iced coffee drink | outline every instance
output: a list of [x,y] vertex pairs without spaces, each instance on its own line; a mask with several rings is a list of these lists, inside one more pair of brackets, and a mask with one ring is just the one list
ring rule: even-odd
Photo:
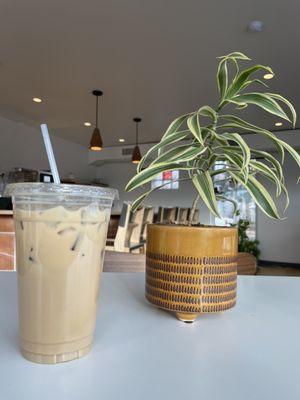
[[75,186],[67,187],[70,192],[61,194],[59,188],[53,193],[42,195],[45,184],[34,184],[41,185],[41,193],[31,193],[27,200],[20,193],[14,197],[14,213],[16,237],[16,260],[18,276],[20,343],[23,356],[32,361],[50,363],[62,362],[83,356],[90,350],[95,326],[98,295],[111,204],[113,195],[106,190],[107,199],[103,199],[100,188],[95,188],[94,195],[88,198],[83,194],[74,196]]

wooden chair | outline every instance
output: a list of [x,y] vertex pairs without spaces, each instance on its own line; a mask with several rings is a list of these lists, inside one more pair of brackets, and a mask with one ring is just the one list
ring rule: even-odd
[[165,207],[159,207],[158,214],[158,222],[165,223],[175,223],[177,219],[177,216],[178,208],[176,207],[169,208]]
[[151,223],[153,223],[154,215],[154,208],[152,207],[145,207],[144,212],[143,224],[142,229],[141,240],[146,240],[147,234],[147,225]]
[[129,203],[124,202],[123,205],[116,235],[117,236],[113,239],[107,239],[106,251],[107,250],[112,250],[117,251],[126,252],[129,246],[127,241],[128,237],[129,220],[130,216],[131,207]]
[[257,260],[252,254],[244,252],[240,252],[238,253],[237,262],[237,273],[240,275],[256,275],[258,269],[257,264]]
[[196,209],[194,213],[193,219],[192,223],[193,221],[193,224],[197,224],[199,223],[199,219],[200,215],[199,209]]
[[143,247],[144,243],[140,241],[144,209],[142,207],[134,213],[131,213],[131,206],[128,202],[124,202],[122,209],[116,236],[114,239],[108,238],[106,245],[106,250],[110,251],[125,252],[133,252]]
[[161,223],[163,220],[163,212],[164,208],[163,207],[159,207],[158,210],[156,222],[159,223]]
[[129,233],[128,240],[129,246],[132,252],[139,252],[139,249],[144,246],[144,242],[141,241],[141,237],[143,225],[145,207],[140,207],[133,213],[131,213],[129,226],[128,235]]
[[177,223],[182,224],[186,224],[188,220],[189,212],[189,208],[181,208],[181,206],[178,210],[177,221]]

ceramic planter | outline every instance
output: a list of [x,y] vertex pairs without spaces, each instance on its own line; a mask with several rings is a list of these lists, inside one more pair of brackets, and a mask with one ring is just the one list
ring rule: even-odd
[[214,313],[224,311],[233,307],[236,303],[237,259],[237,246],[238,242],[237,229],[229,227],[182,226],[161,224],[149,224],[147,235],[146,272],[146,297],[148,301],[161,308],[175,313],[177,318],[185,322],[193,322],[199,313]]

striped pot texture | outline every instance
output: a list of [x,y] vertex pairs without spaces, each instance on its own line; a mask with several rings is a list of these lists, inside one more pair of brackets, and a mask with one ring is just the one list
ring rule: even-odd
[[161,308],[175,313],[176,317],[185,322],[193,322],[198,314],[224,311],[233,307],[236,303],[237,263],[237,246],[238,240],[237,229],[229,227],[187,226],[160,224],[149,224],[147,234],[146,273],[146,297],[148,301]]

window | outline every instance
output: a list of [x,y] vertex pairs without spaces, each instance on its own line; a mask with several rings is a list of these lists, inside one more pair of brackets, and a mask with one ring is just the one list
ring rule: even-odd
[[[255,203],[249,194],[244,187],[240,183],[235,187],[231,180],[225,180],[229,177],[225,172],[216,176],[215,181],[215,189],[218,193],[223,195],[225,197],[235,200],[238,206],[240,214],[234,217],[233,214],[233,207],[232,203],[228,202],[219,202],[219,210],[220,214],[223,219],[215,217],[214,223],[217,225],[225,225],[236,224],[240,218],[241,219],[248,220],[250,223],[247,233],[250,239],[255,239],[256,235],[256,207]],[[215,168],[216,169],[224,168],[223,164],[222,166],[216,165]]]
[[179,183],[178,181],[179,177],[179,173],[178,169],[173,171],[166,171],[161,173],[154,178],[151,183],[151,189],[159,188],[162,189],[178,189],[179,187]]

